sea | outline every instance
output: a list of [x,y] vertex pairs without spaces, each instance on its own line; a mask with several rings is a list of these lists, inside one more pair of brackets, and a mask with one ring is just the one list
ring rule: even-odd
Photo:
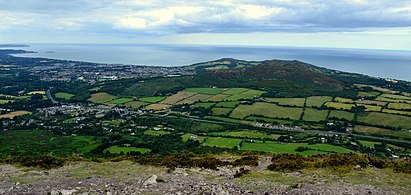
[[254,60],[258,61],[263,60],[277,59],[286,60],[297,60],[319,66],[337,70],[363,74],[378,77],[402,80],[411,81],[411,51],[389,50],[351,49],[327,48],[293,47],[263,46],[235,46],[213,45],[163,45],[133,44],[30,44],[30,47],[14,48],[12,49],[21,49],[38,52],[37,53],[21,54],[16,56],[50,58],[113,64],[123,64],[157,66],[177,66],[190,65],[194,63],[216,60],[222,58],[232,58],[244,60]]

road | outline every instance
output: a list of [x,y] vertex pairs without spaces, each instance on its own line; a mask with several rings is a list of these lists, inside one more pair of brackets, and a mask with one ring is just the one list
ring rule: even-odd
[[58,104],[59,102],[55,100],[51,94],[50,89],[48,89],[46,93],[48,98],[52,101],[53,104]]

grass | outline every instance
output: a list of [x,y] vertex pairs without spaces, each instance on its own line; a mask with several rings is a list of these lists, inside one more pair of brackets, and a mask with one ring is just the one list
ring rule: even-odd
[[139,101],[150,103],[157,103],[164,100],[167,97],[161,96],[152,96],[150,97],[145,97],[139,98]]
[[410,129],[411,127],[411,117],[395,115],[393,114],[380,113],[374,112],[369,112],[371,113],[367,113],[359,115],[358,120],[360,122],[366,123],[369,124],[387,126],[401,128]]
[[326,106],[330,108],[346,110],[351,110],[354,106],[355,108],[355,104],[337,103],[339,102],[329,102],[325,103],[325,107]]
[[124,104],[124,106],[134,108],[139,108],[147,105],[149,104],[145,102],[135,101],[130,101],[132,102],[128,102]]
[[53,95],[55,96],[55,97],[60,99],[69,100],[75,95],[72,94],[63,92],[59,92]]
[[31,95],[38,94],[43,95],[47,93],[44,91],[30,91],[32,92],[28,92],[27,95]]
[[229,102],[220,102],[215,105],[217,107],[230,108],[234,108],[239,105],[239,102],[235,101],[231,101]]
[[263,117],[249,116],[250,117],[246,117],[245,120],[256,121],[260,121],[270,123],[275,123],[287,125],[291,125],[293,122],[294,121],[280,119],[276,119]]
[[355,102],[351,99],[346,98],[336,97],[335,100],[336,102],[345,103],[353,103]]
[[170,132],[160,130],[156,131],[158,130],[147,130],[143,133],[147,135],[159,136],[167,134],[170,134]]
[[119,104],[123,104],[133,101],[133,98],[121,98],[117,99],[107,102],[109,104],[114,104],[118,105]]
[[[352,151],[342,147],[330,145],[328,144],[319,144],[309,145],[306,143],[280,143],[282,144],[267,141],[267,142],[258,142],[254,143],[244,142],[243,141],[241,150],[247,150],[258,151],[281,154],[286,153],[292,154],[311,155],[330,153],[347,153]],[[309,148],[313,150],[309,150],[301,152],[294,151],[299,147],[302,147],[300,146]]]
[[222,116],[226,116],[230,113],[232,109],[230,108],[212,108],[213,114],[213,115]]
[[312,97],[308,97],[306,102],[306,106],[309,107],[320,107],[326,102],[332,101],[332,97],[328,96],[310,96]]
[[380,144],[380,142],[376,142],[370,141],[359,140],[360,144],[367,147],[374,147],[374,145],[379,144]]
[[325,121],[327,117],[329,110],[319,110],[310,108],[306,108],[304,112],[303,120],[308,121],[317,122],[321,121]]
[[411,116],[411,111],[405,111],[397,110],[387,109],[383,109],[382,112],[394,114],[398,114],[403,115]]
[[195,95],[195,93],[187,92],[178,92],[178,93],[168,97],[159,103],[164,104],[171,104],[169,105],[176,104],[178,102],[180,102],[182,100]]
[[357,104],[357,106],[363,106],[367,109],[364,111],[374,111],[378,112],[382,110],[382,107],[380,106],[373,105],[361,104]]
[[275,104],[266,103],[262,102],[257,102],[252,105],[240,105],[233,110],[230,116],[233,118],[238,118],[242,119],[248,116],[253,115],[259,115],[264,116],[270,118],[281,118],[286,119],[288,118],[294,120],[298,120],[302,114],[303,110],[302,108],[298,108],[282,107]]
[[87,136],[58,136],[46,131],[38,130],[12,130],[8,131],[4,131],[0,132],[0,156],[6,156],[11,155],[15,156],[20,155],[45,155],[66,156],[70,156],[75,153],[80,154],[84,154],[89,152],[94,149],[100,145],[99,141],[95,141],[95,137]]
[[105,103],[111,101],[118,98],[116,97],[118,96],[116,96],[103,92],[99,93],[92,94],[90,99],[88,100],[94,103]]
[[142,154],[150,152],[151,150],[147,148],[143,148],[129,147],[122,147],[116,146],[112,146],[102,151],[105,153],[106,151],[110,151],[110,153],[114,154],[118,154],[122,153],[127,154],[128,152],[132,152],[132,151],[136,152],[140,152]]
[[389,94],[383,94],[378,97],[393,99],[400,100],[411,100],[411,97],[401,95]]
[[11,112],[6,114],[2,114],[0,115],[0,119],[6,118],[13,119],[14,117],[30,114],[32,114],[32,112],[26,111],[13,111],[15,112]]
[[221,94],[217,94],[219,95],[215,95],[205,100],[208,101],[215,102],[219,102],[225,100],[228,96],[229,98],[229,95]]
[[192,104],[198,101],[201,101],[207,99],[211,97],[210,95],[202,94],[196,94],[192,96],[178,102],[175,104]]
[[236,137],[243,138],[260,139],[277,139],[282,135],[274,134],[267,134],[259,132],[251,131],[226,131],[224,132],[217,132],[209,133],[209,135],[216,136],[223,136]]
[[196,93],[202,94],[213,95],[219,94],[225,91],[225,89],[217,88],[188,88],[183,91],[187,92]]
[[256,90],[247,90],[247,91],[237,94],[232,95],[226,98],[226,100],[231,101],[235,101],[245,99],[243,100],[249,99],[253,99],[260,96],[265,93],[264,91]]
[[197,103],[191,106],[191,108],[204,108],[208,109],[214,106],[216,103],[203,103],[199,102],[201,103]]
[[145,107],[146,110],[151,110],[158,111],[167,109],[171,106],[169,105],[159,103],[157,104],[151,104]]
[[352,121],[354,118],[354,113],[345,111],[337,110],[331,110],[330,113],[329,118],[345,119],[349,121]]
[[384,97],[378,96],[380,97],[378,97],[374,100],[379,101],[388,102],[401,103],[401,102],[410,103],[411,105],[411,100],[396,99],[392,99]]
[[205,142],[204,141],[203,146],[217,147],[226,148],[233,148],[239,145],[242,140],[242,139],[231,138],[213,137],[209,137],[211,138],[207,138]]
[[374,105],[381,106],[385,106],[389,103],[385,102],[372,100],[363,100],[359,101],[357,101],[355,102],[361,104]]
[[375,97],[379,95],[381,93],[377,92],[368,92],[360,91],[357,96],[362,98],[363,97]]
[[392,109],[403,110],[411,110],[411,104],[403,103],[389,103],[388,108]]
[[201,143],[203,143],[206,138],[207,137],[201,136],[197,136],[197,138],[195,138],[191,137],[196,135],[195,134],[187,133],[181,136],[184,142],[185,141],[191,140],[198,141]]
[[271,102],[275,102],[279,104],[279,105],[296,106],[303,107],[305,102],[305,98],[264,98],[268,101]]
[[0,100],[0,104],[5,104],[10,103],[15,101],[13,100]]
[[369,135],[380,136],[397,138],[401,138],[411,140],[411,134],[408,132],[401,131],[397,131],[386,129],[375,127],[359,125],[356,125],[355,128],[355,132],[364,134]]
[[249,90],[250,89],[244,88],[231,88],[223,92],[223,94],[233,95],[242,93]]

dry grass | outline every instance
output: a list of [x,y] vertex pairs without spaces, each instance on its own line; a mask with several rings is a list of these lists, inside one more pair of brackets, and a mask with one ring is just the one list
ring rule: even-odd
[[11,112],[6,114],[0,115],[0,119],[7,118],[12,119],[17,116],[20,116],[28,114],[32,114],[32,112],[26,111],[13,111],[15,112]]
[[170,104],[168,105],[176,104],[176,103],[181,101],[185,99],[195,95],[195,93],[180,91],[182,92],[178,92],[178,93],[168,97],[164,100],[159,103],[162,104]]

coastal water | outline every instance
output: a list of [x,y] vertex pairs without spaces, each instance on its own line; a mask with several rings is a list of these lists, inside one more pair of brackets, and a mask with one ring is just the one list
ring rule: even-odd
[[52,58],[116,64],[126,64],[164,66],[174,66],[189,65],[195,63],[225,58],[233,58],[245,60],[265,60],[272,59],[299,60],[319,66],[339,70],[364,74],[378,77],[391,78],[411,81],[411,51],[377,50],[349,49],[313,48],[285,47],[231,46],[188,45],[133,45],[111,44],[32,44],[28,48],[18,48],[38,52],[31,54],[23,54],[19,56]]

